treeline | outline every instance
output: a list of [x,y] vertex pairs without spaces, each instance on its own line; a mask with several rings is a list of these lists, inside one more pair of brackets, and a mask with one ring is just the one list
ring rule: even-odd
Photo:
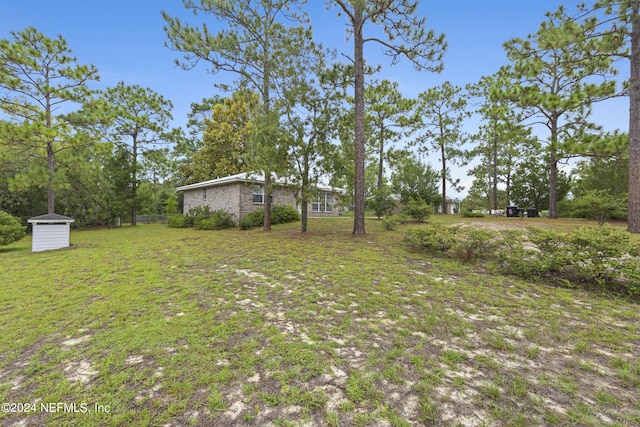
[[[0,41],[0,208],[23,219],[49,211],[75,217],[77,226],[135,222],[136,215],[180,212],[180,201],[174,191],[176,186],[247,171],[262,172],[268,188],[273,176],[287,177],[299,187],[301,205],[314,199],[314,186],[320,179],[348,190],[346,203],[355,207],[354,234],[364,234],[364,200],[418,200],[446,211],[449,192],[461,188],[453,167],[475,164],[469,173],[475,178],[463,206],[468,209],[498,209],[512,203],[549,211],[549,215],[583,215],[589,198],[617,206],[612,216],[629,217],[629,231],[640,232],[640,179],[635,175],[640,168],[640,116],[628,133],[606,133],[591,117],[593,105],[617,96],[630,96],[632,104],[637,101],[632,47],[633,19],[638,19],[638,0],[618,5],[608,0],[547,13],[537,33],[504,42],[508,64],[496,65],[496,72],[462,88],[447,82],[408,98],[401,93],[398,83],[376,78],[380,67],[366,63],[362,50],[364,43],[381,43],[394,61],[407,60],[419,70],[440,72],[447,41],[427,28],[410,1],[328,2],[344,16],[347,28],[356,43],[346,63],[315,41],[303,1],[290,0],[184,3],[190,8],[205,11],[228,25],[214,35],[205,27],[193,27],[163,12],[168,47],[183,54],[182,68],[189,69],[203,61],[213,73],[224,73],[235,78],[232,84],[221,88],[227,94],[194,102],[185,129],[171,129],[172,103],[153,90],[124,82],[100,92],[92,88],[100,75],[96,67],[78,62],[63,37],[49,38],[33,27],[10,33],[10,37]],[[630,83],[618,79],[618,59],[628,59],[632,71]],[[482,125],[474,132],[464,132],[470,116],[480,117]],[[264,229],[271,225],[270,200],[265,198]],[[579,161],[572,173],[563,172],[561,165],[568,161]],[[378,26],[388,39],[365,36]],[[440,157],[437,166],[423,161],[432,152]]]

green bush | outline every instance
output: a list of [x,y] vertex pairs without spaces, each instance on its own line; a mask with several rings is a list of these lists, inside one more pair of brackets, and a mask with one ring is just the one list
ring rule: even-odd
[[235,227],[235,223],[233,219],[233,214],[221,209],[214,211],[208,206],[200,206],[193,208],[184,216],[180,215],[170,216],[168,221],[169,227],[176,228],[192,228],[203,230],[216,230]]
[[470,210],[466,210],[462,212],[462,216],[465,217],[474,218],[478,218],[485,217],[485,215],[481,212],[475,212]]
[[366,207],[374,212],[378,219],[379,219],[390,214],[395,210],[397,206],[397,202],[391,195],[391,190],[387,187],[382,187],[380,190],[376,190],[374,194],[370,198],[366,200]]
[[387,217],[382,220],[384,225],[386,229],[392,231],[397,229],[400,225],[408,222],[409,218],[405,214],[399,213],[401,214],[391,215]]
[[[271,212],[271,224],[274,225],[300,221],[300,214],[295,209],[295,208],[289,205],[273,205]],[[254,227],[261,227],[264,223],[264,209],[259,209],[249,213],[241,222],[242,224],[241,228],[251,228],[251,224]]]
[[467,261],[478,258],[492,258],[497,256],[497,252],[499,245],[499,240],[494,232],[474,227],[466,227],[450,226],[440,223],[433,223],[423,227],[410,230],[405,237],[405,242],[412,246],[444,254]]
[[168,226],[171,228],[187,228],[187,218],[181,215],[173,215],[168,218]]
[[404,205],[401,212],[419,222],[424,222],[428,219],[430,214],[433,208],[423,200],[414,198]]
[[295,222],[301,220],[301,216],[293,206],[289,205],[273,205],[272,208],[271,220],[273,225]]
[[244,230],[250,229],[256,227],[256,226],[252,221],[250,218],[245,218],[239,221],[239,227]]
[[611,227],[585,227],[579,228],[568,234],[531,227],[525,231],[507,230],[500,233],[471,227],[447,226],[443,224],[430,224],[423,227],[409,230],[405,236],[405,240],[409,245],[447,256],[454,257],[469,261],[479,257],[495,261],[495,265],[501,272],[526,278],[543,277],[564,285],[590,287],[595,286],[610,292],[619,292],[634,296],[640,296],[640,246],[631,244],[628,233],[623,229]]
[[466,227],[458,229],[457,238],[451,250],[455,256],[467,261],[478,258],[491,258],[495,256],[498,245],[495,233],[489,230],[475,227]]
[[185,216],[186,220],[186,227],[195,227],[196,223],[203,219],[210,218],[213,214],[212,209],[208,206],[197,206],[190,209]]
[[603,190],[592,190],[587,192],[581,197],[574,200],[572,204],[573,209],[571,213],[573,217],[581,217],[596,220],[601,227],[605,222],[612,218],[626,218],[627,213],[628,195],[624,194],[618,196],[612,195],[607,191]]
[[194,228],[200,230],[217,230],[235,227],[235,223],[233,220],[233,214],[221,209],[221,210],[212,211],[209,217],[201,218],[196,219],[194,223]]
[[411,246],[428,250],[433,252],[438,251],[446,254],[454,245],[457,237],[458,227],[452,226],[447,226],[441,223],[432,223],[420,228],[410,229],[405,236],[405,242]]
[[259,227],[263,225],[264,223],[264,210],[262,209],[258,209],[251,212],[243,219],[243,224],[247,224],[251,223],[253,227]]
[[22,226],[20,219],[9,214],[3,211],[0,211],[0,245],[8,245],[17,241],[23,238],[25,234],[26,227]]

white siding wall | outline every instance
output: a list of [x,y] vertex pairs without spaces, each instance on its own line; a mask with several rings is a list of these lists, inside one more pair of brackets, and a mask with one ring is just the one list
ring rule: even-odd
[[32,244],[32,252],[36,252],[69,247],[70,223],[63,223],[45,224],[33,223]]

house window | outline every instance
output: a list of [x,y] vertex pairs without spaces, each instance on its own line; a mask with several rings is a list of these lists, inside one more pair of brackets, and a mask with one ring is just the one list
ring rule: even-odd
[[330,213],[333,209],[333,197],[332,193],[326,192],[318,193],[317,197],[312,203],[312,212],[325,212]]
[[203,191],[202,196],[203,194],[203,201],[206,201],[207,197],[207,191],[205,187],[202,191]]
[[[252,200],[254,204],[264,204],[264,187],[260,185],[254,185],[253,187]],[[273,194],[270,194],[270,199],[273,204]]]

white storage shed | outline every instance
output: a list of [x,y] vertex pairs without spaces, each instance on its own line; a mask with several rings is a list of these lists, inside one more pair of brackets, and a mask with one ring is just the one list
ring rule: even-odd
[[32,223],[32,252],[51,250],[69,247],[70,225],[75,219],[54,213],[39,216],[28,219],[28,223]]

